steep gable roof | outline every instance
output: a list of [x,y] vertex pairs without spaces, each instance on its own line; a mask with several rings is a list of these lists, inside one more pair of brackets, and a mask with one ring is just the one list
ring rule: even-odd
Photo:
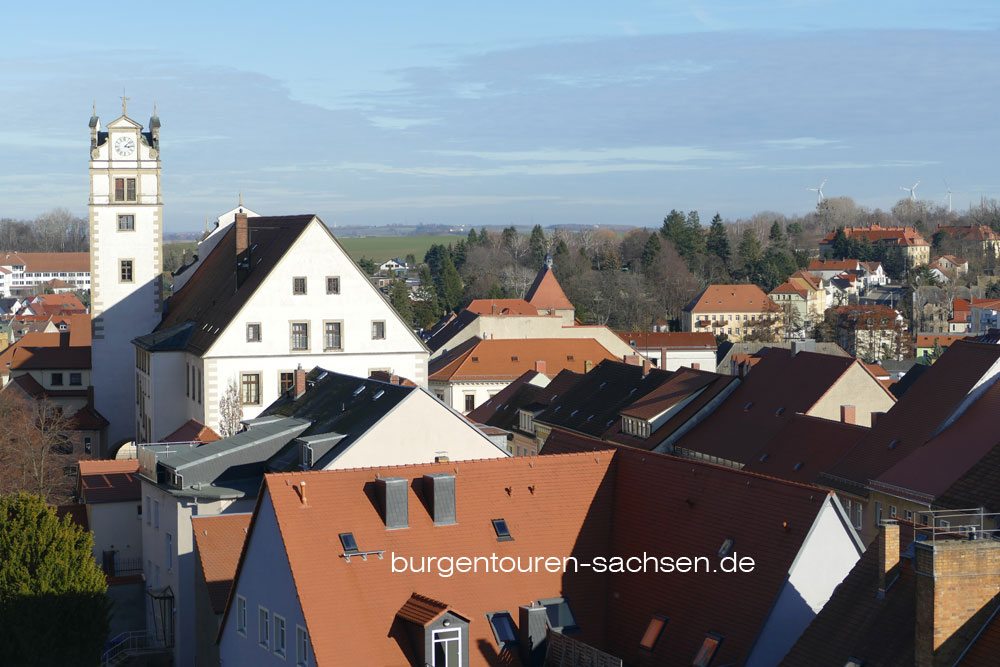
[[697,297],[688,304],[684,310],[695,313],[706,312],[710,313],[723,312],[752,312],[757,313],[781,310],[759,287],[753,284],[730,284],[728,285],[710,285]]
[[519,408],[528,403],[543,389],[543,385],[533,383],[541,374],[533,370],[528,370],[506,387],[470,412],[467,416],[470,421],[493,426],[501,426],[501,424],[492,422],[502,407],[510,406],[503,412],[510,413],[513,417],[504,416],[504,423],[513,423]]
[[866,427],[799,414],[795,414],[765,443],[750,457],[743,469],[788,480],[811,484],[816,484],[820,474],[831,466],[868,431]]
[[525,300],[537,309],[574,309],[573,305],[563,291],[551,268],[543,266],[525,296]]
[[198,556],[198,565],[201,569],[207,586],[210,605],[216,614],[224,613],[252,515],[247,513],[192,517],[192,530]]
[[714,335],[709,332],[647,332],[615,332],[618,337],[633,347],[640,348],[664,348],[669,350],[708,349],[717,350],[717,343]]

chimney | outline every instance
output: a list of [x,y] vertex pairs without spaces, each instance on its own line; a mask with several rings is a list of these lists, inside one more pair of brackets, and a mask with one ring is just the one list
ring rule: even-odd
[[235,215],[236,240],[236,253],[238,255],[245,251],[249,246],[248,218],[246,213],[242,212]]
[[545,656],[545,646],[547,623],[547,615],[545,606],[532,604],[533,605],[519,607],[518,631],[518,641],[522,663],[527,667],[535,667],[543,664]]
[[879,419],[887,413],[879,411],[877,412],[872,412],[871,415],[870,423],[871,429],[875,427]]
[[652,368],[651,361],[643,357],[641,363],[643,377],[647,376]]
[[662,370],[667,368],[667,348],[660,348],[660,364],[659,366]]
[[496,315],[498,312],[498,306],[494,301],[492,304],[491,310],[493,315]]
[[296,491],[300,498],[300,503],[303,507],[307,505],[306,494],[306,481],[300,481],[298,485],[294,487]]
[[840,420],[846,424],[856,424],[856,407],[853,405],[840,405]]
[[641,365],[641,357],[635,353],[630,355],[623,355],[623,361],[625,364],[639,366]]
[[896,577],[896,568],[899,562],[899,523],[892,521],[883,524],[880,528],[878,538],[878,555],[879,561],[877,598],[884,599],[888,586],[892,584]]
[[295,392],[294,398],[297,399],[305,393],[306,389],[306,373],[301,364],[299,364],[295,371],[295,382],[294,386]]
[[953,538],[938,534],[935,538],[915,543],[914,568],[916,575],[915,664],[919,667],[941,667],[953,665],[967,642],[958,640],[956,632],[970,627],[981,628],[997,606],[994,599],[1000,592],[1000,541],[992,539],[970,539],[964,536]]
[[455,481],[455,475],[450,473],[424,474],[423,481],[425,492],[425,498],[428,502],[435,526],[452,525],[457,523]]
[[406,478],[380,478],[376,480],[378,498],[383,511],[383,517],[387,530],[392,530],[408,528],[408,500],[407,496],[408,488]]
[[593,361],[588,359],[589,360],[585,360],[584,365],[584,373],[589,373],[594,367]]
[[535,371],[541,374],[546,374],[546,361],[542,360],[537,360],[535,363]]

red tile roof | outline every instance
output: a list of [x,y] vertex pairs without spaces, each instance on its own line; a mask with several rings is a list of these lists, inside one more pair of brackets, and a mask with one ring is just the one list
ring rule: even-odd
[[812,259],[809,264],[808,271],[829,271],[846,272],[858,270],[860,264],[859,260],[855,259],[833,260],[835,259]]
[[206,581],[211,607],[216,614],[224,613],[252,515],[248,513],[209,516],[191,517],[192,529],[198,556],[198,563]]
[[995,241],[1000,240],[1000,236],[989,227],[984,225],[970,225],[966,226],[939,226],[936,231],[943,232],[952,237],[969,240],[984,241]]
[[194,419],[189,419],[183,425],[163,439],[164,442],[212,442],[221,439],[221,436],[209,427]]
[[717,343],[714,335],[709,332],[615,332],[623,341],[634,347],[644,349],[648,348],[685,349],[717,349]]
[[87,504],[110,502],[139,501],[141,494],[138,473],[138,459],[128,460],[82,460],[78,462],[79,468],[78,494],[83,502]]
[[728,285],[710,285],[694,300],[686,306],[684,310],[696,313],[715,313],[724,312],[756,313],[777,311],[781,309],[758,286],[751,284],[730,284]]
[[46,272],[61,271],[84,272],[90,273],[90,252],[21,252],[17,253],[9,252],[0,257],[0,263],[7,265],[18,264],[23,264],[26,272]]
[[533,305],[522,299],[477,299],[470,302],[464,309],[478,314],[489,315],[538,315],[538,309]]
[[804,299],[807,298],[808,294],[807,290],[789,281],[786,281],[771,291],[770,294],[796,294]]
[[554,274],[547,266],[543,266],[525,296],[525,300],[538,309],[574,309],[573,305],[566,296]]
[[422,626],[426,626],[444,613],[449,610],[449,605],[422,595],[414,592],[409,599],[404,604],[397,613],[398,617]]
[[940,343],[941,347],[946,348],[955,342],[971,335],[972,334],[918,334],[916,338],[916,348],[933,348],[936,343]]
[[536,361],[544,361],[547,375],[555,374],[565,369],[583,373],[587,360],[597,365],[601,360],[617,358],[594,339],[496,339],[484,340],[474,337],[443,356],[431,361],[428,371],[430,381],[514,380],[528,370],[534,370]]
[[[930,245],[914,227],[882,227],[878,224],[873,224],[867,227],[847,227],[843,229],[847,238],[853,238],[866,239],[873,244],[882,241],[891,246],[926,246]],[[832,244],[836,235],[836,231],[830,233],[820,241],[820,245]]]

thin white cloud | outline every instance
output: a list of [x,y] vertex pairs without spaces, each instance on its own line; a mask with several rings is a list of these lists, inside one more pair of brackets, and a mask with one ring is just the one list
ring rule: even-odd
[[625,148],[599,148],[590,150],[545,148],[526,151],[467,151],[453,150],[431,151],[440,155],[462,157],[473,157],[490,161],[521,162],[554,161],[605,162],[619,160],[659,162],[683,162],[697,160],[733,160],[742,157],[740,153],[728,151],[718,151],[692,146],[642,146]]
[[773,148],[795,150],[810,149],[841,144],[841,140],[829,139],[824,139],[813,137],[797,137],[793,138],[772,140],[766,140],[762,142],[764,146]]
[[400,175],[455,178],[464,177],[509,176],[559,176],[633,172],[691,171],[708,169],[708,167],[695,165],[640,162],[589,164],[580,162],[553,162],[538,164],[513,164],[487,168],[444,166],[395,166],[378,163],[354,162],[346,162],[339,165],[339,169],[348,171],[371,172],[384,175]]

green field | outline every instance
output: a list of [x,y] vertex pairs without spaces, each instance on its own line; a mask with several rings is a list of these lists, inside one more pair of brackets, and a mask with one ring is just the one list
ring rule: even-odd
[[467,237],[460,235],[429,235],[423,236],[360,237],[337,237],[340,242],[356,262],[363,256],[381,263],[394,257],[405,260],[407,254],[413,254],[416,258],[418,263],[423,261],[424,256],[429,248],[434,244],[449,245]]

